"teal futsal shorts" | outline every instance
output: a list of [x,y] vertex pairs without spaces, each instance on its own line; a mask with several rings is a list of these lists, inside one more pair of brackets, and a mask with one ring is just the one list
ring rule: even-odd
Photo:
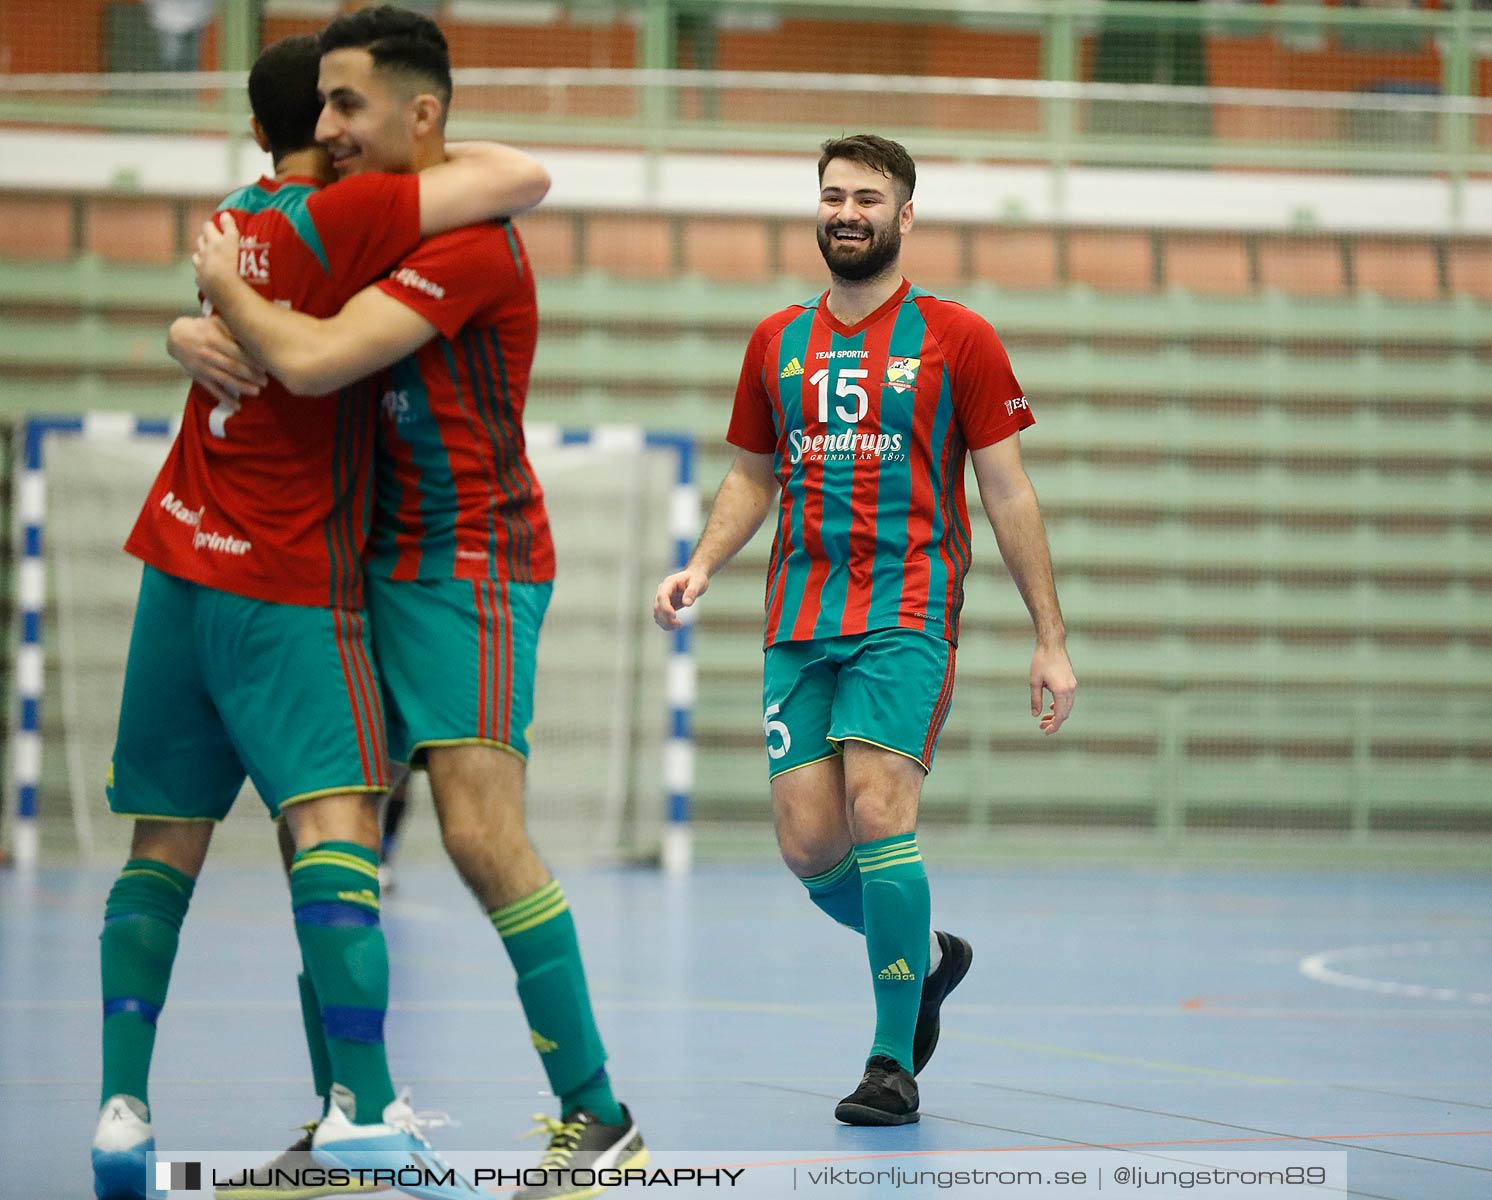
[[251,779],[273,817],[288,805],[326,795],[377,792],[387,789],[387,758],[382,707],[366,620],[356,611],[265,602],[214,589],[166,574],[146,565],[129,646],[117,738],[106,786],[111,810],[135,818],[220,821],[227,815],[246,778]]
[[384,683],[391,755],[397,760],[419,766],[430,747],[484,744],[528,758],[528,728],[532,720],[539,634],[552,591],[552,584],[477,580],[390,580],[368,575],[367,591],[375,654]]
[[863,741],[918,761],[928,773],[951,704],[955,669],[955,647],[950,643],[914,629],[890,628],[859,634],[778,643],[766,649],[764,665],[763,723],[770,778],[833,756],[847,740]]

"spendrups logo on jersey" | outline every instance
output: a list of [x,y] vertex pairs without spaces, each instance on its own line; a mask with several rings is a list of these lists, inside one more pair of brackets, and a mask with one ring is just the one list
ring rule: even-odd
[[860,433],[852,428],[836,433],[809,435],[800,430],[792,430],[788,437],[790,462],[795,466],[805,460],[818,461],[853,459],[877,459],[883,461],[899,461],[906,456],[901,453],[906,439],[902,433]]

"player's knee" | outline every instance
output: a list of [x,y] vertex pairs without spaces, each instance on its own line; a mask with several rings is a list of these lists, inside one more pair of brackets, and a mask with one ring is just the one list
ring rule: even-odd
[[862,843],[909,832],[915,829],[915,804],[910,804],[893,789],[868,788],[850,798],[852,834],[856,843]]
[[294,849],[301,850],[329,841],[351,842],[369,849],[377,849],[380,835],[376,797],[369,794],[343,794],[318,797],[288,805],[282,810]]
[[468,864],[477,864],[483,858],[489,843],[479,826],[470,822],[453,822],[444,824],[441,831],[443,847],[455,865],[465,874]]
[[782,860],[792,874],[800,879],[822,873],[818,866],[821,856],[802,844],[791,844],[779,843]]
[[777,831],[778,846],[783,862],[797,878],[805,878],[827,871],[842,860],[848,849],[848,838],[842,829],[818,826],[798,821],[779,821]]
[[488,863],[496,870],[505,862],[524,852],[529,847],[520,825],[516,830],[504,824],[472,819],[448,820],[442,827],[442,843],[449,857],[464,874],[485,875]]
[[212,822],[194,822],[169,820],[155,821],[136,821],[131,842],[131,857],[162,862],[193,878],[200,873],[215,826]]

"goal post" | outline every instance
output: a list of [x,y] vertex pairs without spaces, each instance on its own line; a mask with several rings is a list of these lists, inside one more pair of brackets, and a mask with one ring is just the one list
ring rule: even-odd
[[[689,823],[694,774],[692,723],[696,679],[689,626],[665,637],[651,625],[650,596],[658,577],[686,561],[700,519],[692,438],[626,425],[575,428],[533,422],[525,430],[531,460],[545,493],[556,545],[557,579],[541,637],[527,786],[527,822],[542,853],[563,859],[655,861],[678,870],[690,861]],[[107,813],[103,785],[112,748],[139,575],[138,563],[120,549],[180,423],[114,412],[73,417],[32,417],[22,427],[16,510],[21,554],[17,577],[17,638],[11,766],[12,848],[20,864],[69,846],[84,859],[118,855],[127,844],[128,823]],[[262,807],[249,784],[215,838],[215,855],[267,844]],[[412,850],[434,848],[438,835],[428,820],[406,835]]]

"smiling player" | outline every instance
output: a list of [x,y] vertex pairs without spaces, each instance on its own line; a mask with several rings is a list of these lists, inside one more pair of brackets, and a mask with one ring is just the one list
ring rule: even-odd
[[[429,239],[325,320],[271,304],[247,285],[236,268],[242,249],[232,230],[206,229],[198,281],[236,337],[292,392],[312,395],[373,376],[380,399],[373,529],[364,563],[375,658],[384,684],[392,758],[427,768],[445,850],[493,925],[516,972],[519,997],[560,1113],[538,1119],[550,1142],[534,1185],[517,1193],[520,1200],[555,1200],[592,1193],[588,1186],[572,1187],[569,1171],[645,1163],[647,1151],[630,1111],[613,1093],[568,901],[527,837],[523,815],[527,728],[532,718],[538,637],[554,580],[554,552],[542,490],[526,454],[522,418],[539,323],[533,276],[517,229],[501,221]],[[452,92],[447,43],[436,24],[420,14],[382,5],[342,15],[322,31],[319,88],[326,100],[316,134],[342,175],[429,167],[445,158],[444,124]]]
[[[655,600],[655,620],[671,630],[777,504],[778,518],[767,583],[763,722],[778,844],[785,861],[824,913],[865,935],[878,1016],[862,1083],[835,1108],[838,1120],[866,1126],[916,1122],[919,1102],[915,1079],[938,1043],[941,1003],[966,974],[973,956],[967,940],[930,932],[930,893],[915,834],[918,799],[952,700],[955,645],[972,544],[963,481],[966,454],[973,462],[986,515],[1035,625],[1037,643],[1030,674],[1032,714],[1053,734],[1068,716],[1076,692],[1036,494],[1021,467],[1018,432],[1034,420],[994,330],[974,312],[908,284],[898,269],[902,237],[912,229],[915,165],[902,146],[871,134],[825,142],[819,164],[818,244],[832,276],[827,293],[763,320],[748,343],[727,439],[739,449],[687,567],[661,581]],[[1041,716],[1042,689],[1053,694],[1053,711]]]

